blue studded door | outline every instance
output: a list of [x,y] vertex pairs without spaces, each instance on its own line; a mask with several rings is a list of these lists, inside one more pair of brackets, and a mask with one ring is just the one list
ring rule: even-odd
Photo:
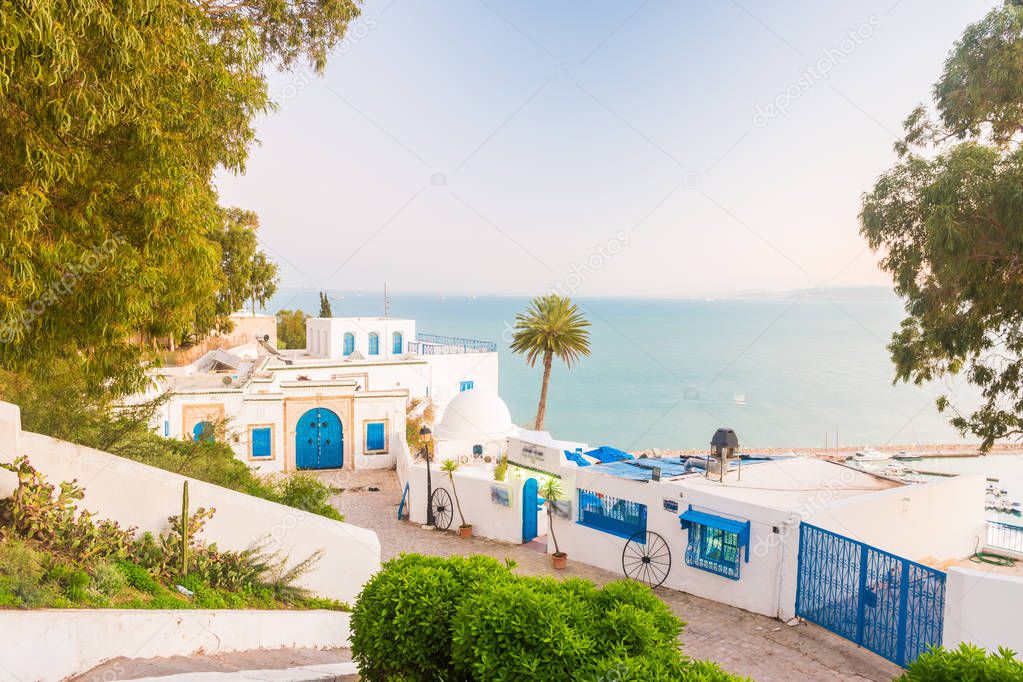
[[523,521],[522,528],[522,543],[529,542],[537,536],[538,483],[535,478],[528,478],[523,485],[522,504]]
[[324,408],[314,408],[303,414],[299,420],[296,429],[296,467],[301,470],[318,469],[334,469],[343,467],[343,429],[339,417],[331,410]]

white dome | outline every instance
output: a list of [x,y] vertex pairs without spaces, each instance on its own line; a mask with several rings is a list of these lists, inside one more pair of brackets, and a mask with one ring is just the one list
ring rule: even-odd
[[513,432],[514,428],[509,410],[504,402],[497,394],[472,389],[461,392],[447,404],[443,416],[435,431],[437,439],[479,442],[503,438]]

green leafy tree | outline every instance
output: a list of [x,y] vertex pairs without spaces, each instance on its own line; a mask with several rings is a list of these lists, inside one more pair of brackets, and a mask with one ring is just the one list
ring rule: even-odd
[[278,339],[286,348],[295,349],[306,348],[306,314],[300,310],[281,310],[276,313]]
[[333,316],[329,299],[325,292],[321,291],[319,295],[320,299],[320,308],[318,317],[323,318],[332,318]]
[[860,216],[861,232],[872,248],[882,253],[881,267],[892,275],[897,293],[906,298],[907,315],[889,346],[896,369],[896,381],[928,382],[947,374],[961,374],[982,390],[983,404],[971,413],[960,413],[945,394],[938,398],[938,410],[953,409],[951,423],[963,433],[979,435],[986,450],[998,439],[1023,433],[1023,197],[1023,149],[1019,146],[1023,122],[1023,8],[1012,0],[969,27],[951,51],[934,91],[935,117],[921,105],[905,121],[905,137],[895,145],[899,160],[863,198]]
[[194,331],[201,336],[211,330],[230,331],[231,324],[229,316],[242,308],[246,302],[251,302],[254,310],[257,303],[264,304],[276,290],[278,275],[278,268],[258,247],[256,232],[259,224],[258,217],[254,212],[237,208],[231,208],[223,210],[223,222],[209,232],[209,239],[219,247],[221,275],[216,295],[209,305],[200,310]]
[[454,495],[457,509],[461,522],[461,527],[464,528],[468,527],[460,506],[460,501],[457,492],[454,476],[455,471],[459,468],[459,464],[453,459],[445,459],[441,465],[441,471],[447,474],[452,487],[452,491]]
[[216,168],[242,172],[254,136],[253,117],[271,108],[266,85],[267,64],[287,68],[303,59],[322,70],[328,53],[359,9],[353,0],[306,3],[292,0],[127,0],[114,6],[97,0],[42,0],[29,4],[0,1],[0,213],[0,368],[52,376],[51,361],[58,357],[73,357],[88,369],[94,381],[124,393],[142,386],[141,348],[130,340],[138,334],[182,334],[188,332],[220,282],[218,251],[208,234],[221,224],[222,212],[212,180]]
[[556,294],[534,297],[524,313],[516,314],[511,351],[525,355],[528,366],[533,367],[538,360],[542,360],[543,370],[542,386],[534,428],[540,431],[544,425],[550,376],[554,356],[558,357],[570,368],[584,356],[590,356],[588,322],[570,299]]

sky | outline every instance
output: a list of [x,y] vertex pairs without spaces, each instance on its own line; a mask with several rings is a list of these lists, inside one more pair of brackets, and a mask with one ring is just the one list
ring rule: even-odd
[[303,68],[271,75],[269,90],[279,108],[257,122],[257,138],[244,175],[219,174],[216,180],[223,204],[253,209],[261,216],[260,243],[280,265],[282,288],[378,291],[467,294],[688,297],[890,284],[857,231],[860,195],[896,160],[892,148],[906,115],[918,103],[927,102],[946,56],[963,29],[991,9],[994,0],[864,0],[854,3],[739,0],[588,2],[516,0],[368,0],[321,76]]

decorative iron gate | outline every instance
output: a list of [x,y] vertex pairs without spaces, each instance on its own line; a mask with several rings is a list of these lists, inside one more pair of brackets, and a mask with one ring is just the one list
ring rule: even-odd
[[800,528],[796,614],[852,641],[902,666],[911,662],[931,645],[940,645],[942,640],[945,587],[945,573],[809,524],[801,523]]

